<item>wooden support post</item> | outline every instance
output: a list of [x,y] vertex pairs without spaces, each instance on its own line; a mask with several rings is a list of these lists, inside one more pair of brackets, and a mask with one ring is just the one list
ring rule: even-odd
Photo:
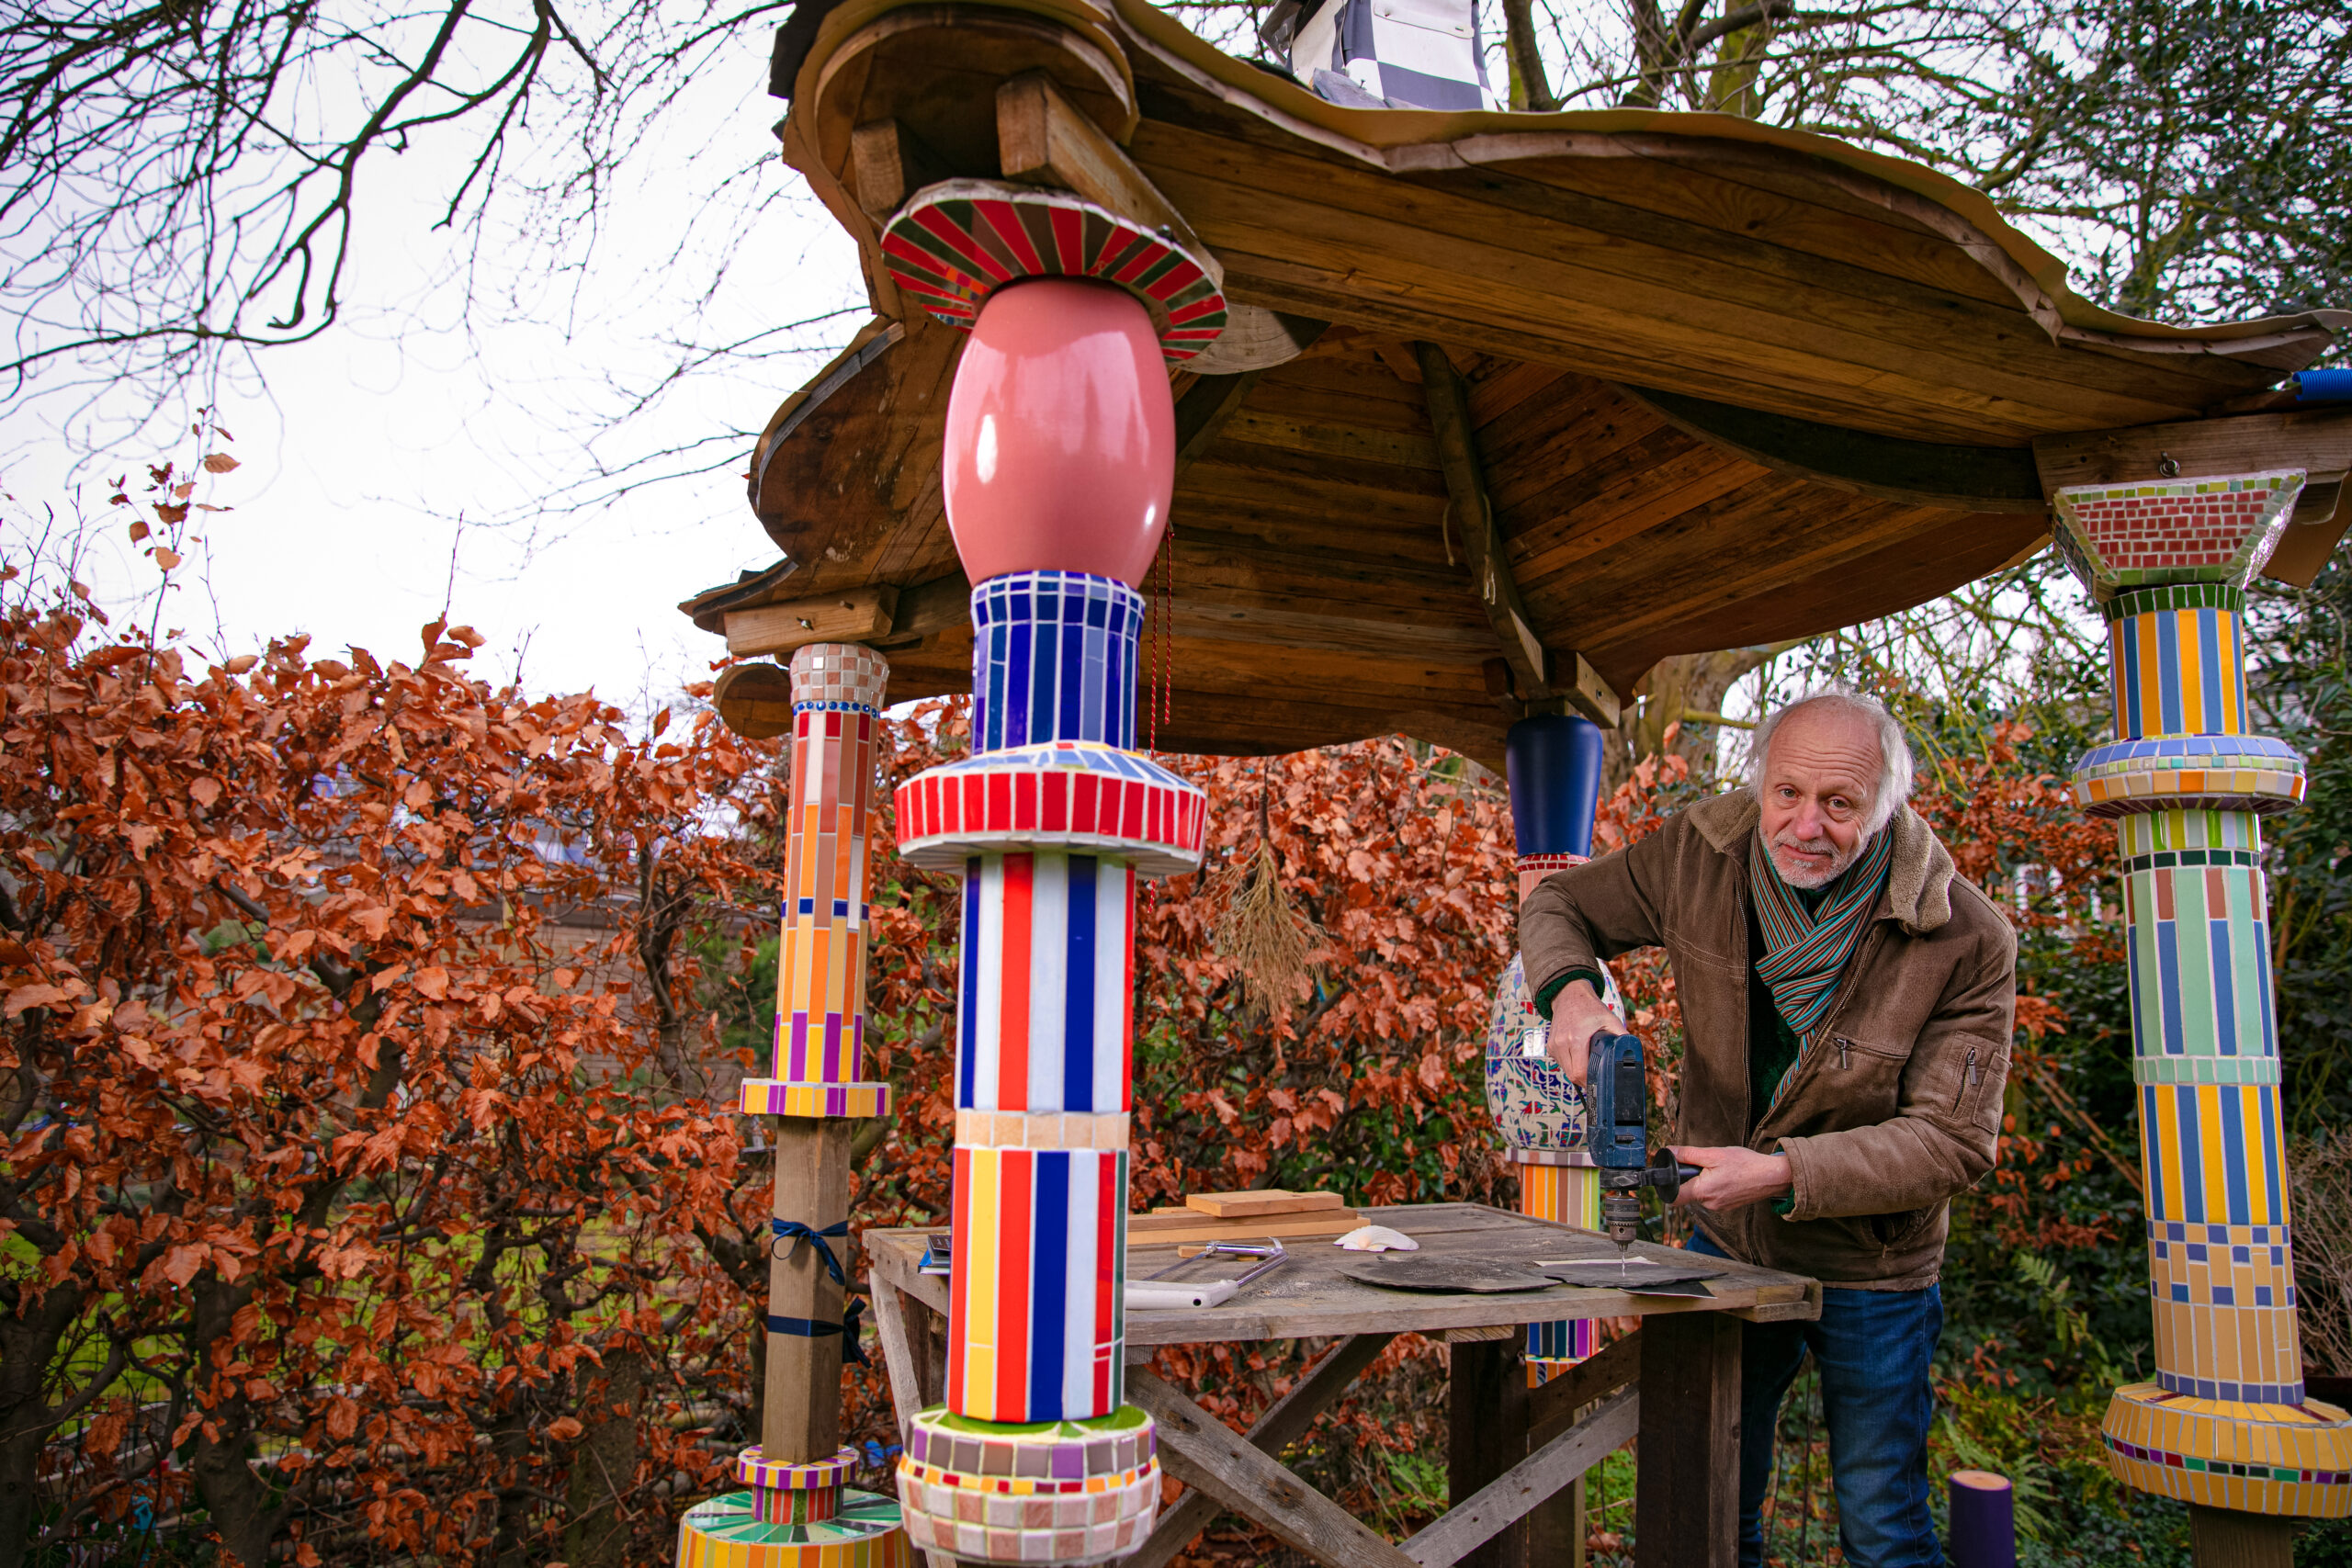
[[[1516,1332],[1505,1339],[1451,1344],[1449,1500],[1456,1507],[1522,1461],[1527,1453],[1528,1394],[1521,1337]],[[1460,1559],[1464,1568],[1528,1568],[1527,1530],[1523,1520],[1516,1521]]]
[[1637,1568],[1733,1568],[1736,1559],[1742,1325],[1719,1313],[1680,1313],[1645,1315],[1639,1332],[1642,1394],[1634,1528]]
[[[771,1331],[767,1342],[762,1450],[770,1462],[802,1463],[832,1457],[841,1446],[841,1395],[843,1339],[839,1333],[814,1336]],[[820,1230],[847,1220],[849,1204],[849,1147],[854,1127],[846,1119],[783,1117],[776,1120],[774,1213],[779,1219],[798,1221]],[[843,1317],[846,1292],[829,1273],[815,1245],[806,1242],[772,1248],[769,1314],[778,1317],[839,1325]],[[847,1240],[837,1236],[829,1242],[847,1269]]]
[[2191,1504],[2189,1509],[2193,1562],[2197,1568],[2292,1568],[2295,1520],[2290,1517],[2255,1514]]

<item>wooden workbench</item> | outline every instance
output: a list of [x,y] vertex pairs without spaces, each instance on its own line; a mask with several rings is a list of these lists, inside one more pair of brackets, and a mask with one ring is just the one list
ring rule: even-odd
[[[1814,1280],[1727,1262],[1704,1299],[1565,1287],[1504,1294],[1429,1294],[1382,1289],[1341,1276],[1335,1265],[1351,1255],[1318,1240],[1292,1246],[1293,1259],[1214,1309],[1128,1312],[1128,1398],[1156,1419],[1162,1466],[1189,1487],[1128,1564],[1162,1568],[1225,1507],[1245,1516],[1329,1568],[1528,1567],[1531,1515],[1627,1438],[1642,1438],[1634,1511],[1640,1568],[1730,1568],[1736,1558],[1740,1336],[1737,1322],[1816,1317],[1821,1289]],[[1453,1343],[1449,1512],[1404,1542],[1392,1544],[1280,1464],[1280,1456],[1397,1333],[1417,1332]],[[918,1269],[933,1229],[865,1234],[875,1314],[899,1422],[943,1397],[947,1280]],[[1336,1342],[1244,1438],[1145,1366],[1154,1346],[1290,1338]],[[1453,1202],[1365,1211],[1365,1219],[1412,1235],[1425,1252],[1507,1264],[1616,1255],[1604,1236],[1485,1206]],[[1640,1315],[1644,1329],[1537,1390],[1526,1388],[1519,1326],[1531,1321]],[[1176,1260],[1174,1247],[1132,1247],[1129,1277],[1141,1278]],[[1670,1258],[1668,1250],[1642,1245],[1636,1252]],[[1220,1277],[1215,1265],[1198,1265],[1200,1278]]]

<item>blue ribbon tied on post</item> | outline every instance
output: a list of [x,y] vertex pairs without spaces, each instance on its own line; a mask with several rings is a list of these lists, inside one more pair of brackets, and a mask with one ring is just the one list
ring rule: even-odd
[[[870,1365],[859,1341],[864,1303],[854,1295],[848,1301],[843,1319],[839,1323],[769,1314],[765,1322],[770,1332],[808,1337],[840,1334],[845,1336],[844,1362]],[[848,1284],[843,1268],[828,1238],[846,1238],[848,1230],[846,1219],[820,1230],[798,1221],[773,1218],[771,1224],[775,1240],[772,1246],[786,1248],[783,1257],[804,1242],[816,1247],[821,1263],[833,1281],[846,1289]]]

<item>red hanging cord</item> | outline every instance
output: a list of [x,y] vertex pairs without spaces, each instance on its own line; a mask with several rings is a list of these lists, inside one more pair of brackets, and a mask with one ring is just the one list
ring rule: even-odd
[[1158,733],[1162,720],[1172,714],[1172,570],[1173,525],[1171,521],[1165,535],[1159,557],[1159,581],[1153,611],[1152,671],[1147,699],[1150,750],[1159,752]]

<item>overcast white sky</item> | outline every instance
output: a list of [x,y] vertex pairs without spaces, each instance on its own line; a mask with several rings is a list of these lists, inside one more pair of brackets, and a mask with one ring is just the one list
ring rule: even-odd
[[[427,150],[368,164],[350,299],[369,302],[317,342],[266,352],[262,385],[222,388],[220,418],[243,467],[208,484],[203,497],[233,509],[208,516],[209,580],[228,656],[288,632],[310,632],[320,653],[356,643],[388,658],[413,658],[418,630],[445,603],[490,638],[480,657],[500,677],[516,665],[533,691],[594,689],[628,705],[702,677],[721,646],[675,612],[678,599],[776,557],[747,507],[740,477],[749,441],[727,442],[716,472],[653,486],[598,510],[492,526],[586,473],[583,439],[607,461],[761,423],[865,319],[854,248],[775,153],[779,104],[762,94],[764,62],[752,40],[739,81],[700,94],[629,168],[637,184],[618,192],[587,276],[522,280],[526,323],[468,328],[460,310],[466,278],[456,236],[432,230],[452,171]],[[106,517],[107,480],[158,456],[130,450],[76,476],[59,423],[95,430],[133,393],[127,388],[86,408],[55,396],[0,412],[10,533],[48,503],[102,521],[85,578],[112,604],[150,590],[158,572],[126,538],[127,513]],[[625,427],[616,423],[625,389],[660,377],[672,362],[661,341],[677,329],[698,268],[668,265],[681,233],[702,258],[720,257],[725,277],[696,329],[702,342],[732,341],[784,323],[842,312],[792,335],[803,351],[699,372]],[[765,190],[793,195],[751,220],[684,194],[717,183],[700,175],[755,164]],[[206,653],[215,652],[215,606],[192,580],[164,613]]]

